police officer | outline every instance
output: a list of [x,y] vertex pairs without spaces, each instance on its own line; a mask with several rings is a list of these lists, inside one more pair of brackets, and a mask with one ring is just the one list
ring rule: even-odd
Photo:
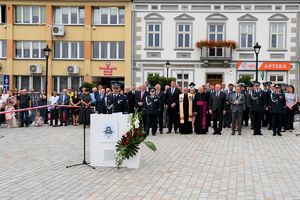
[[269,107],[269,101],[271,93],[271,91],[269,87],[270,87],[270,82],[264,82],[263,84],[263,88],[264,96],[266,97],[265,100],[265,110],[263,116],[262,124],[264,124],[261,126],[266,127],[268,127],[268,130],[271,130],[271,114],[269,109],[270,105]]
[[278,136],[282,136],[281,133],[282,121],[283,117],[282,116],[284,111],[285,101],[285,97],[284,93],[281,92],[281,88],[279,84],[276,84],[275,87],[275,92],[271,93],[270,95],[269,104],[272,117],[272,124],[273,136],[276,136],[276,133]]
[[261,126],[262,118],[264,110],[265,103],[264,100],[265,100],[264,93],[261,91],[259,82],[254,82],[254,89],[250,95],[250,106],[252,118],[253,122],[252,120],[254,132],[253,136],[254,135],[262,135],[261,130]]
[[120,84],[116,82],[112,86],[112,93],[106,96],[105,103],[107,109],[107,113],[109,114],[116,113],[120,113],[127,114],[128,112],[128,103],[126,95],[120,94]]
[[156,89],[154,88],[150,88],[150,95],[145,98],[145,102],[144,106],[146,115],[146,134],[149,135],[149,131],[151,127],[152,129],[152,135],[156,135],[157,127],[157,117],[159,113],[161,108],[160,99],[156,94]]

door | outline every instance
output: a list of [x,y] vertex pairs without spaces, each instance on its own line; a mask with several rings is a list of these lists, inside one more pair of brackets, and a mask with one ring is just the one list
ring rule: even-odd
[[207,83],[210,83],[211,85],[222,84],[223,80],[223,75],[221,74],[207,74]]

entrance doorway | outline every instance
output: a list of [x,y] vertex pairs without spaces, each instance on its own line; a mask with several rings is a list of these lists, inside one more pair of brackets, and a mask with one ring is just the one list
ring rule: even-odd
[[207,83],[209,83],[213,85],[220,84],[223,82],[223,75],[221,74],[207,74],[207,78],[206,76]]
[[109,78],[105,77],[92,77],[92,83],[97,85],[101,85],[106,88],[111,88],[111,86],[114,82],[118,82],[121,86],[122,91],[124,88],[124,78],[118,77]]

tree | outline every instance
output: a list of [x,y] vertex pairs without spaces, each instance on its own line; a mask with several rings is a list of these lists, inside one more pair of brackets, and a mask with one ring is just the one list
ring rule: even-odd
[[160,84],[161,86],[162,91],[164,91],[166,85],[170,85],[171,81],[176,80],[175,78],[171,77],[172,78],[168,78],[161,76],[157,75],[159,74],[152,75],[154,74],[149,74],[147,78],[147,80],[149,84],[149,85],[154,87],[156,84]]
[[84,87],[90,90],[91,91],[94,86],[95,88],[95,85],[93,83],[85,82],[80,86],[80,92],[83,87]]
[[246,75],[247,76],[241,76],[239,80],[238,79],[238,83],[243,83],[248,87],[249,86],[251,81],[251,77]]

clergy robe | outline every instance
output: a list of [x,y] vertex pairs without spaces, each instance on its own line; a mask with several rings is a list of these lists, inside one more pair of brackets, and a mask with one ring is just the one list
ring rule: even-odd
[[193,112],[196,113],[197,113],[194,124],[196,134],[206,134],[208,131],[208,127],[210,118],[208,116],[209,95],[209,94],[204,92],[203,94],[197,93],[195,96],[193,104]]
[[193,99],[192,94],[182,94],[179,96],[180,110],[180,133],[183,134],[190,134],[193,132],[192,127],[192,116],[193,103]]

